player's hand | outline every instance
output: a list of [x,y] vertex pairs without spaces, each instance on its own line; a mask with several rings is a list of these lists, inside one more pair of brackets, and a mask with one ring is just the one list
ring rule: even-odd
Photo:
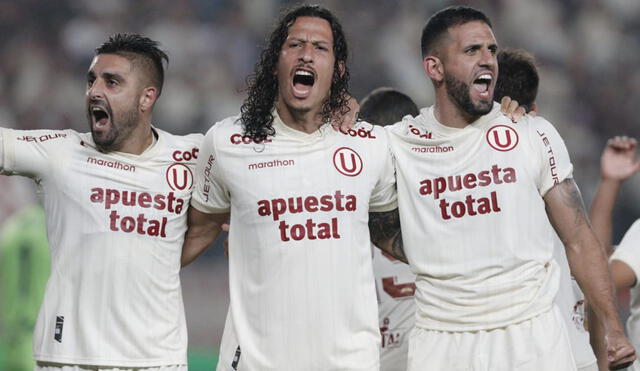
[[605,336],[605,338],[608,366],[610,370],[617,370],[625,368],[632,364],[636,358],[635,350],[622,331],[612,331]]
[[[227,259],[228,259],[229,256],[228,247],[229,249],[228,234],[223,243],[224,254]],[[223,223],[225,224],[222,224],[221,228],[223,232],[229,232],[230,226],[231,225],[227,223]]]
[[623,136],[617,136],[608,140],[607,144],[602,154],[600,163],[601,167],[601,177],[604,179],[619,181],[624,181],[640,170],[640,161],[636,157],[637,142],[636,139]]
[[349,95],[348,102],[349,112],[342,116],[338,117],[332,121],[332,127],[340,132],[345,133],[354,126],[358,117],[360,106],[356,99],[350,96]]
[[515,124],[522,116],[526,114],[525,108],[519,106],[518,101],[514,100],[507,96],[504,96],[501,101],[501,112],[506,116]]

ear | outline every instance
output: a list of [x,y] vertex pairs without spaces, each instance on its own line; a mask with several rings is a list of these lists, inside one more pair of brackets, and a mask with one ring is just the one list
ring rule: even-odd
[[442,61],[437,57],[433,55],[428,55],[423,60],[423,67],[425,72],[428,77],[438,83],[444,81],[444,71]]
[[151,111],[158,97],[158,89],[153,86],[148,86],[143,89],[139,101],[139,106],[141,111],[146,112]]

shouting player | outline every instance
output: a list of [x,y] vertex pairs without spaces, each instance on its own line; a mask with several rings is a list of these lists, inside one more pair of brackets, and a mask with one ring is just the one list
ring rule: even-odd
[[[396,257],[406,257],[416,274],[416,324],[410,336],[408,369],[541,370],[573,370],[575,366],[563,321],[553,303],[558,287],[558,267],[553,258],[553,239],[547,216],[565,245],[571,269],[592,306],[605,325],[609,360],[612,368],[627,364],[635,360],[635,351],[624,335],[614,304],[605,255],[589,225],[578,188],[572,178],[572,166],[563,142],[552,125],[543,119],[526,117],[513,126],[501,113],[492,99],[498,72],[497,47],[489,19],[479,11],[464,7],[451,7],[432,15],[424,29],[421,42],[424,68],[435,88],[436,105],[421,110],[420,116],[405,119],[391,128],[389,140],[396,160],[400,217],[405,234],[388,238],[394,228],[387,228],[384,233],[372,228],[374,242],[392,247]],[[372,214],[371,225],[398,228],[397,212]]]
[[162,90],[166,55],[155,41],[135,34],[116,34],[98,48],[87,73],[86,94],[86,113],[91,133],[81,133],[71,130],[45,130],[25,131],[0,129],[0,173],[32,177],[43,194],[52,267],[34,334],[34,356],[38,370],[74,370],[112,368],[134,368],[138,370],[187,370],[187,333],[179,277],[181,248],[186,226],[186,216],[193,180],[192,172],[202,135],[175,136],[152,126],[152,110]]
[[229,239],[230,311],[222,343],[218,370],[378,370],[380,333],[377,324],[377,309],[367,222],[369,211],[389,211],[397,208],[393,167],[384,129],[362,122],[344,133],[331,129],[331,123],[348,110],[346,103],[349,74],[347,66],[347,44],[340,24],[328,10],[317,6],[301,6],[286,13],[272,34],[257,66],[240,116],[223,120],[212,127],[206,135],[196,172],[196,186],[189,215],[189,227],[183,251],[183,264],[189,263],[211,243],[230,212],[231,218]]

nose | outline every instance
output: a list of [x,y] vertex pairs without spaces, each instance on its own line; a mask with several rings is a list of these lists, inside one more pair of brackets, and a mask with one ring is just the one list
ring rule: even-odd
[[86,93],[87,97],[91,100],[102,100],[104,97],[104,92],[103,85],[101,84],[99,79],[96,79],[91,85],[87,87],[87,91]]
[[483,48],[481,53],[481,57],[479,62],[481,66],[485,67],[492,68],[497,64],[497,59],[495,54],[490,50],[486,48]]
[[313,50],[314,50],[312,45],[308,43],[305,43],[303,47],[301,49],[299,57],[299,60],[305,63],[309,63],[313,62]]

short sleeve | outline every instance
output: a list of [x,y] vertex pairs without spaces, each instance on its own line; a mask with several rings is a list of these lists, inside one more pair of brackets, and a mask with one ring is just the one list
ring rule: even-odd
[[50,167],[49,165],[54,157],[52,153],[56,151],[67,136],[67,132],[56,130],[37,130],[29,131],[0,128],[0,142],[2,143],[0,149],[0,174],[9,175],[23,175],[33,177],[41,177]]
[[532,143],[538,153],[539,167],[539,172],[537,182],[537,187],[539,192],[543,197],[553,187],[563,181],[572,177],[573,166],[570,160],[569,153],[563,140],[553,125],[541,117],[535,117],[531,126]]
[[219,124],[213,126],[207,133],[202,144],[196,165],[195,186],[191,201],[191,205],[200,211],[211,214],[228,212],[230,208],[230,196],[229,191],[221,175],[221,170],[219,164],[219,159],[216,152],[215,143],[217,128]]
[[382,160],[383,164],[380,175],[373,192],[370,200],[369,209],[370,212],[384,212],[393,210],[397,208],[397,193],[394,162],[392,154],[388,142],[387,131],[381,128],[377,128],[385,135],[384,147],[380,152],[383,156]]
[[[629,229],[625,234],[619,245],[615,250],[610,259],[611,261],[616,260],[620,261],[628,265],[634,273],[637,278],[640,278],[640,220],[637,220]],[[636,287],[638,284],[638,280],[636,280]]]

